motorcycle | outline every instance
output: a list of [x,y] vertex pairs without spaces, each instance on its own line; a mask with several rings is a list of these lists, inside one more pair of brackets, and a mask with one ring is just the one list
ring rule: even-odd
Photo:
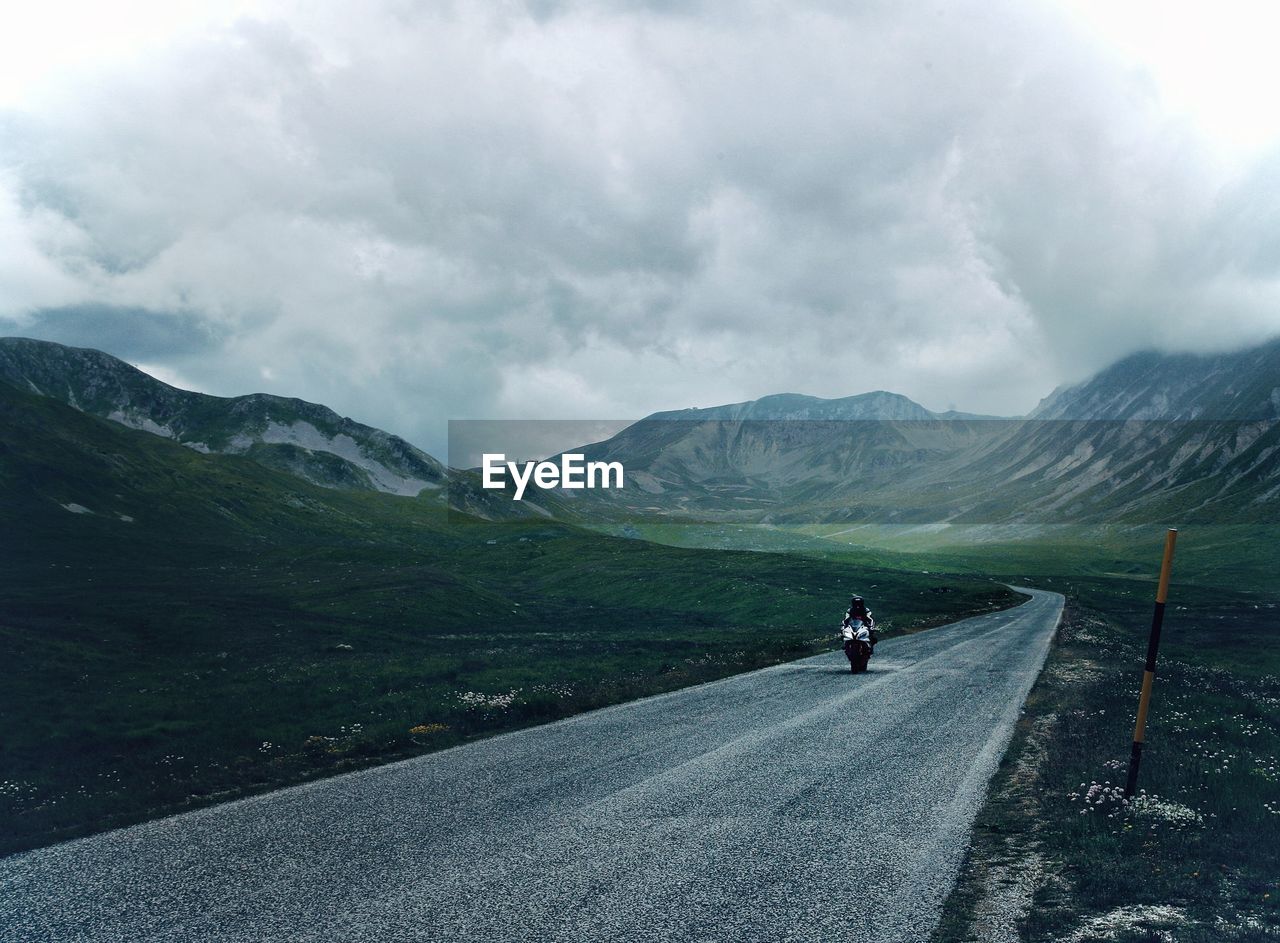
[[869,661],[872,655],[873,645],[870,631],[866,625],[860,622],[854,624],[842,626],[841,632],[844,651],[849,661],[851,673],[861,673],[867,671]]

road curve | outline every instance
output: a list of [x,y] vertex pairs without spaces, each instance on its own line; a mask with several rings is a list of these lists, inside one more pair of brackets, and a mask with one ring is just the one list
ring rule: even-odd
[[1029,689],[1042,665],[1063,601],[1058,594],[1027,590],[1032,599],[1016,608],[880,644],[869,675],[851,676],[841,653],[818,656],[382,767],[0,859],[0,939],[18,941],[526,941],[906,941],[927,939],[958,869],[969,829]]

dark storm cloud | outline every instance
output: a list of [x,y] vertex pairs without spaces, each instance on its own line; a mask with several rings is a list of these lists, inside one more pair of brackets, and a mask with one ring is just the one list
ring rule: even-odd
[[[146,313],[147,357],[218,393],[265,389],[318,400],[439,449],[446,416],[632,416],[663,408],[733,401],[785,390],[835,396],[884,387],[935,407],[1020,413],[1059,381],[1078,378],[1137,346],[1220,347],[1251,342],[1275,331],[1280,266],[1274,165],[1225,180],[1190,130],[1165,118],[1146,79],[1107,60],[1046,6],[1025,3],[589,4],[544,2],[525,5],[303,5],[292,14],[261,18],[79,83],[2,125],[0,328],[34,334],[39,310],[96,303],[111,311],[184,312],[170,336]],[[59,339],[108,348],[121,337],[120,317],[63,319]]]

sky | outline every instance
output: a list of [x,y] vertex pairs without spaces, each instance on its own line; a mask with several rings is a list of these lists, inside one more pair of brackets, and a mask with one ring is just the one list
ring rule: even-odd
[[310,399],[442,453],[448,418],[620,419],[789,391],[833,397],[886,388],[932,407],[1012,416],[1137,349],[1223,351],[1280,335],[1280,107],[1280,60],[1266,47],[1280,20],[1265,4],[1079,0],[692,2],[289,2],[285,0],[126,0],[110,4],[50,1],[0,13],[0,331],[107,350],[176,385],[221,395],[262,391]]

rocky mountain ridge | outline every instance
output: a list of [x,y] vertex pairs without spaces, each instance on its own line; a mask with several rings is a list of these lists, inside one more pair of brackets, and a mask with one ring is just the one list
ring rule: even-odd
[[287,471],[323,487],[411,495],[441,487],[446,478],[443,464],[400,438],[339,415],[326,406],[264,393],[222,398],[175,388],[104,352],[24,338],[0,338],[0,378],[21,390],[53,398],[84,412],[177,441],[194,450],[207,453],[242,454],[266,466]]

